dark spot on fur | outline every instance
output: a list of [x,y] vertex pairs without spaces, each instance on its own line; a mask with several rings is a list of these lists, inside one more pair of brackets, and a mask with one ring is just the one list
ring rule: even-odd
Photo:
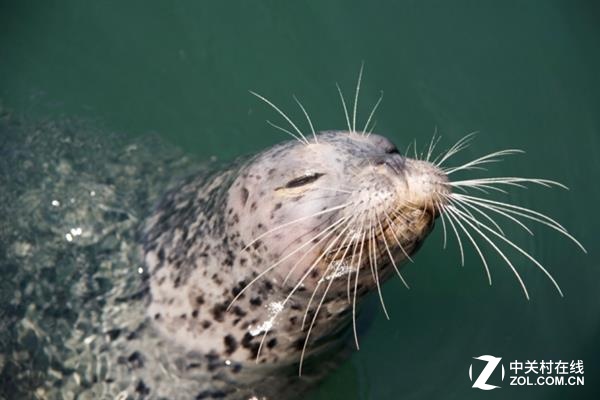
[[258,353],[258,351],[260,344],[257,342],[253,341],[254,337],[248,332],[246,332],[241,342],[242,346],[250,351],[251,355],[252,358],[256,358]]
[[254,306],[260,306],[262,304],[262,300],[258,297],[255,297],[250,299],[250,304]]
[[237,349],[238,345],[236,339],[230,334],[228,334],[228,335],[224,337],[225,350],[228,355],[230,355]]
[[157,313],[154,315],[154,319],[157,320],[161,318],[161,314],[160,313]]
[[275,338],[270,339],[267,343],[267,347],[270,349],[277,345],[277,339]]
[[211,321],[207,320],[204,320],[202,323],[202,327],[205,329],[209,328],[211,325],[212,324]]
[[220,303],[219,303],[214,306],[212,310],[212,314],[215,320],[221,322],[224,320],[224,314],[227,309],[227,305]]
[[274,210],[277,210],[281,208],[282,207],[282,203],[280,202],[278,203],[274,206]]
[[217,391],[205,390],[196,395],[195,400],[216,399],[221,399],[226,397],[228,395],[224,391],[216,390]]
[[243,317],[247,315],[247,313],[238,306],[234,306],[232,310],[236,316]]
[[292,345],[292,347],[300,351],[302,350],[304,346],[305,338],[299,338],[301,339],[297,339]]
[[216,284],[220,286],[221,284],[222,286],[223,282],[216,273],[214,274],[213,274],[211,278],[212,278],[212,279]]
[[133,340],[139,337],[138,331],[136,330],[131,332],[127,335],[126,339],[129,341]]
[[208,370],[212,372],[213,371],[222,366],[222,363],[220,362],[220,358],[216,351],[211,349],[210,353],[206,354],[205,358],[208,360]]
[[197,318],[198,316],[199,311],[196,309],[194,310],[193,310],[191,314],[193,318]]
[[247,284],[245,280],[241,280],[243,281],[239,281],[238,283],[231,291],[233,295],[233,296],[237,296],[244,288],[246,285]]
[[128,363],[129,363],[131,368],[133,369],[142,368],[144,365],[144,361],[143,356],[137,351],[132,352],[127,359]]
[[201,364],[198,362],[193,362],[189,364],[186,367],[187,370],[193,369],[201,367]]
[[204,299],[202,295],[197,295],[199,296],[196,296],[195,300],[196,304],[200,306],[200,305],[204,304]]
[[115,340],[120,336],[121,330],[119,329],[113,329],[106,332],[109,337],[110,341],[114,341]]
[[148,388],[145,384],[143,380],[139,380],[135,388],[135,392],[141,395],[141,396],[145,396],[149,394],[150,392],[150,388]]
[[241,196],[241,200],[242,206],[245,206],[249,196],[249,190],[248,192],[247,188],[243,187],[240,192]]

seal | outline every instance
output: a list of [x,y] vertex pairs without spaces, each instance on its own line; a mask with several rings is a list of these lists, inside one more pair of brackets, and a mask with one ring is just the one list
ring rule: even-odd
[[[148,269],[151,301],[146,311],[157,330],[175,344],[195,354],[213,354],[212,363],[231,367],[222,369],[236,375],[223,380],[236,380],[239,389],[244,379],[238,374],[255,369],[293,370],[300,359],[310,359],[340,346],[338,336],[351,321],[358,300],[390,276],[394,267],[412,254],[430,231],[436,212],[433,194],[446,192],[445,175],[430,163],[403,158],[391,141],[381,136],[341,131],[320,133],[309,143],[290,141],[275,146],[243,163],[208,176],[194,177],[166,195],[150,218],[144,231],[144,260]],[[277,372],[274,382],[252,372],[254,377],[244,383],[255,396],[275,395],[290,385]]]
[[[562,225],[538,211],[472,194],[469,190],[486,190],[529,184],[561,186],[546,179],[507,177],[450,179],[453,174],[471,170],[519,151],[507,150],[491,153],[451,168],[444,164],[469,145],[473,135],[468,135],[432,160],[438,139],[434,136],[423,154],[408,158],[390,140],[367,129],[379,100],[362,130],[356,128],[357,85],[352,120],[341,93],[348,130],[316,132],[302,104],[312,135],[306,136],[281,110],[264,97],[257,95],[286,119],[296,140],[280,143],[256,155],[225,164],[204,166],[190,174],[188,166],[175,168],[177,156],[159,160],[151,150],[148,158],[135,158],[136,146],[127,146],[128,159],[151,170],[131,170],[131,165],[108,162],[106,168],[99,168],[100,159],[71,167],[63,150],[50,152],[60,160],[54,173],[40,177],[35,190],[22,192],[2,202],[16,208],[2,215],[20,215],[23,226],[2,234],[3,242],[12,243],[2,265],[16,259],[24,267],[14,271],[15,281],[30,282],[31,288],[19,291],[10,304],[22,304],[22,297],[30,298],[28,311],[16,311],[8,324],[18,326],[10,346],[20,348],[40,375],[30,386],[42,398],[292,399],[313,386],[346,357],[353,342],[358,347],[361,305],[369,293],[376,293],[387,316],[380,285],[395,274],[405,283],[400,267],[416,253],[439,218],[445,235],[453,231],[462,255],[467,242],[478,252],[491,284],[490,264],[480,245],[488,244],[514,273],[525,294],[530,295],[515,266],[500,246],[512,248],[544,272],[562,295],[559,285],[545,267],[506,236],[496,218],[502,217],[529,231],[524,221],[537,222],[555,230],[582,246]],[[47,304],[47,293],[59,293],[60,278],[77,289]],[[189,175],[159,196],[172,169]],[[63,278],[38,274],[40,262],[58,266]],[[26,370],[22,361],[10,359],[1,371]],[[77,148],[87,147],[72,137],[59,142]],[[37,248],[34,238],[43,233],[52,240]],[[5,187],[23,188],[22,175]],[[34,364],[36,347],[48,357]],[[51,199],[49,216],[38,199]],[[144,204],[154,203],[151,213],[146,213]],[[19,159],[10,162],[36,168]],[[150,171],[159,171],[160,177],[149,178]],[[53,336],[51,326],[62,327]],[[29,135],[25,143],[37,143]]]

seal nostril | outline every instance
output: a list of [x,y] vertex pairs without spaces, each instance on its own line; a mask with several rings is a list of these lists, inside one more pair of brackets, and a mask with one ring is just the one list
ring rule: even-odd
[[373,164],[378,166],[381,165],[387,165],[391,169],[397,174],[401,174],[404,168],[405,164],[404,158],[396,154],[391,154],[379,157],[373,160]]

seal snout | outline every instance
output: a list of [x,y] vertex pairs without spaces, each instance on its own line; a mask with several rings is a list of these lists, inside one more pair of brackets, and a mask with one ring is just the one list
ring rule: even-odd
[[447,197],[450,192],[450,187],[448,184],[448,177],[443,171],[433,164],[425,161],[408,159],[407,161],[406,174],[409,191],[408,196],[414,205],[430,213],[432,217],[437,217],[441,206],[445,205]]

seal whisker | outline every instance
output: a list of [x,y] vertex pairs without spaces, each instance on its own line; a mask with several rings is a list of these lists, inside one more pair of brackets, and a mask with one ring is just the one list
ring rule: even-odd
[[464,193],[469,193],[468,189],[470,188],[476,190],[485,194],[489,194],[488,190],[505,194],[509,194],[506,190],[490,185],[483,184],[463,185],[452,185],[451,183],[447,183],[444,185],[460,190]]
[[442,204],[439,200],[440,200],[440,196],[439,193],[436,193],[436,197],[437,201],[436,202],[436,206],[438,210],[438,215],[439,213],[442,222],[443,232],[443,249],[446,249],[447,241],[447,231],[445,219]]
[[524,292],[526,299],[529,300],[530,298],[528,291],[525,284],[520,275],[514,266],[508,258],[490,238],[484,233],[474,225],[465,217],[458,212],[460,211],[452,206],[446,206],[446,210],[447,210],[451,216],[452,214],[458,224],[458,218],[462,218],[462,220],[466,223],[485,240],[489,243],[496,252],[500,255],[510,268],[517,279],[521,287]]
[[[287,274],[283,281],[284,285],[305,256],[321,244],[325,240],[335,233],[335,228],[336,228],[343,224],[346,224],[346,230],[352,216],[347,216],[341,218],[338,222],[331,225],[325,229],[331,231],[326,235],[324,236],[315,243],[316,236],[306,241],[306,243],[314,243],[296,262]],[[326,250],[322,252],[315,262],[311,265],[310,269],[320,261],[325,255],[332,245],[330,243]]]
[[370,127],[367,133],[367,137],[369,137],[372,133],[374,129],[377,124],[377,120],[374,120],[373,125],[372,123],[371,129]]
[[448,182],[449,185],[458,187],[459,186],[473,187],[485,185],[502,184],[523,188],[528,187],[521,183],[531,183],[540,185],[549,188],[555,186],[568,190],[568,187],[559,182],[547,179],[516,177],[495,177],[491,178],[483,178],[464,180]]
[[325,229],[319,233],[311,240],[306,242],[288,254],[277,261],[259,274],[240,290],[236,296],[232,300],[226,310],[229,311],[237,299],[253,284],[269,272],[293,255],[311,243],[311,241],[333,229],[341,223],[346,217],[342,217]]
[[323,281],[326,277],[333,265],[335,261],[337,256],[344,246],[346,247],[344,252],[341,258],[342,261],[349,250],[350,246],[345,246],[351,237],[352,233],[350,228],[352,223],[359,216],[355,216],[353,220],[350,220],[348,225],[345,230],[349,230],[347,231],[343,241],[337,249],[335,253],[331,258],[331,259],[322,275],[324,277],[318,281],[316,286],[307,304],[303,318],[301,326],[302,331],[304,328],[309,309],[316,294],[318,289]]
[[[336,199],[345,196],[347,196],[347,193],[341,192],[337,193],[335,192],[330,194],[317,197],[313,197],[308,201],[305,202],[308,203],[314,201],[330,199]],[[323,190],[327,190],[327,188],[323,188]],[[333,189],[330,191],[334,191]]]
[[362,229],[362,238],[360,243],[360,247],[355,275],[354,292],[352,303],[352,309],[353,331],[355,343],[357,350],[360,350],[357,331],[356,318],[356,304],[358,285],[358,279],[362,260],[362,256],[366,231]]
[[435,166],[439,167],[446,161],[454,155],[459,152],[467,148],[470,144],[470,142],[477,133],[476,131],[468,134],[464,136],[460,139],[449,149],[444,153],[443,152],[435,158],[432,162]]
[[483,254],[483,253],[473,237],[460,221],[454,213],[450,212],[447,214],[450,221],[453,217],[456,222],[463,231],[470,241],[476,250],[479,256],[482,261],[488,280],[490,286],[492,285],[492,281],[490,269],[488,265],[487,261]]
[[[289,293],[285,298],[280,304],[280,307],[283,309],[287,303],[298,289],[302,285],[304,281],[312,272],[318,263],[325,255],[343,234],[343,233],[338,234],[334,240],[328,246],[327,250],[323,251],[317,260],[314,261],[294,287],[291,289]],[[270,330],[271,326],[267,326],[265,330],[258,348],[256,359],[256,362],[258,362],[263,344]],[[329,236],[335,232],[333,229],[327,236]],[[342,221],[342,223],[346,222],[349,218],[347,216],[346,221]],[[349,224],[349,221],[346,225],[346,229]],[[316,243],[315,246],[319,244],[320,243]],[[309,243],[313,240],[306,242]],[[323,238],[319,242],[325,239]],[[286,276],[286,280],[288,279]]]
[[411,289],[410,288],[402,274],[400,272],[397,266],[386,239],[385,236],[384,230],[380,219],[378,217],[378,222],[381,234],[389,259],[392,264],[395,271],[404,285],[407,289]]
[[[362,131],[362,134],[365,135],[365,133],[369,125],[371,120],[375,113],[383,98],[383,91],[380,91],[380,96],[376,102],[370,113],[366,123]],[[370,136],[371,132],[368,132],[366,136]]]
[[284,132],[288,134],[303,144],[306,144],[302,139],[292,132],[274,123],[269,120],[266,120],[267,124],[268,124],[273,127]]
[[482,203],[508,213],[532,220],[547,226],[557,231],[565,236],[575,243],[584,253],[588,253],[584,246],[559,223],[555,220],[542,213],[523,207],[514,205],[509,203],[496,201],[488,199],[462,194],[452,194],[453,197],[471,201],[473,203]]
[[318,141],[316,133],[311,119],[305,108],[295,95],[293,97],[301,109],[305,116],[309,124],[310,128],[312,132],[315,143],[318,143]]
[[339,210],[353,204],[352,202],[346,202],[344,204],[328,208],[320,211],[313,214],[301,217],[291,221],[287,222],[269,230],[261,234],[253,240],[241,250],[242,252],[248,249],[255,243],[259,240],[272,233],[283,228],[287,227],[296,223],[301,222],[314,217]]
[[[324,250],[321,254],[311,265],[303,275],[285,298],[281,303],[281,307],[283,308],[291,298],[296,291],[300,288],[304,281],[312,272],[317,265],[321,260],[334,245],[348,228],[350,226],[351,218],[347,217],[342,223],[346,222],[345,228],[335,238],[335,239],[330,242],[326,250]],[[257,362],[259,356],[262,345],[269,331],[269,328],[267,328],[264,333],[259,350],[257,356]],[[335,232],[333,229],[327,236],[329,236]]]
[[458,197],[454,196],[450,196],[453,200],[464,205],[479,211],[481,214],[483,211],[477,207],[485,208],[503,216],[509,219],[517,224],[530,234],[535,235],[526,225],[516,218],[507,213],[504,212],[500,209],[492,207],[489,205],[478,203],[472,202],[463,198]]
[[[381,288],[377,266],[377,253],[378,249],[376,249],[377,243],[374,230],[371,224],[370,229],[369,250],[371,254],[370,261],[370,265],[372,273],[374,273],[374,278],[376,285],[378,294],[383,311],[386,319],[390,320],[389,314],[385,305],[382,293]],[[373,217],[371,217],[371,223],[373,222]]]
[[438,127],[436,126],[429,145],[427,155],[425,161],[429,162],[432,155],[437,145],[441,138],[439,135],[436,139]]
[[446,214],[448,218],[448,221],[456,237],[459,247],[461,259],[461,266],[465,267],[464,266],[464,260],[465,262],[464,252],[461,239],[460,236],[451,216],[454,216],[449,212],[449,208],[447,206],[443,206],[444,211],[446,211]]
[[303,140],[304,144],[309,144],[308,140],[306,138],[298,127],[294,123],[282,110],[269,100],[264,97],[261,95],[253,91],[249,92],[263,101],[270,106],[284,118],[290,125],[299,135]]
[[484,164],[499,161],[493,157],[504,156],[508,155],[521,154],[525,151],[518,149],[506,149],[490,153],[463,164],[460,166],[451,168],[444,171],[448,175],[467,168]]
[[388,213],[384,210],[384,213],[388,222],[388,225],[393,225],[393,227],[391,231],[394,239],[404,255],[411,263],[414,263],[413,259],[410,256],[405,250],[398,238],[395,231],[398,227],[397,226],[390,217]]
[[349,132],[352,132],[352,128],[351,125],[348,111],[344,97],[341,89],[338,83],[336,83],[336,85],[342,104]]
[[425,144],[421,149],[418,160],[426,161],[426,156],[425,149],[427,148],[427,144]]
[[[488,226],[482,222],[475,220],[471,220],[476,224],[497,237],[515,249],[522,254],[540,268],[544,273],[551,281],[561,296],[561,297],[565,297],[564,296],[560,287],[554,278],[544,266],[538,261],[528,253],[518,246],[513,242],[501,235],[500,235]],[[464,217],[464,221],[468,223],[475,229],[478,229],[468,221],[472,218],[467,215],[463,213],[459,209],[453,209]]]
[[[318,305],[315,312],[313,316],[306,335],[301,354],[299,366],[299,376],[302,372],[303,362],[305,354],[309,341],[310,335],[322,306],[328,292],[337,276],[335,276],[330,279],[328,284],[324,290]],[[304,319],[307,315],[306,313]],[[304,327],[304,320],[303,325]]]
[[[497,222],[492,219],[489,215],[482,210],[472,204],[467,203],[459,200],[451,196],[447,196],[450,202],[456,206],[461,208],[464,212],[471,216],[474,219],[476,219],[474,215],[472,214],[471,210],[475,211],[489,221],[493,225],[497,232],[505,236],[505,234]],[[533,234],[527,227],[523,225],[523,226],[529,233],[533,235]]]
[[369,212],[368,215],[369,224],[367,238],[367,254],[369,266],[371,274],[371,276],[374,282],[376,281],[376,276],[375,272],[373,268],[373,248],[372,246],[373,240],[372,217]]
[[414,139],[414,144],[413,148],[414,154],[414,159],[419,160],[419,157],[417,151],[417,141],[418,140]]
[[353,114],[352,125],[352,132],[356,132],[356,122],[357,110],[358,100],[360,88],[362,77],[364,65],[364,60],[361,64],[361,65],[357,81],[354,100]]
[[[334,281],[338,277],[335,273],[329,280],[327,287],[324,290],[318,305],[317,306],[308,329],[301,354],[299,368],[299,375],[301,375],[304,357],[312,330],[327,294],[329,291]],[[305,321],[307,317],[309,308],[313,297],[317,293],[317,288],[315,288],[305,312],[303,319],[302,325],[302,329],[304,329]],[[327,268],[328,270],[331,266],[333,261],[339,252],[339,251],[345,244],[348,239],[350,239],[352,232],[349,231],[346,235],[344,242],[339,248],[332,260]],[[350,247],[346,246],[345,250],[341,258],[342,260],[345,259]],[[356,216],[357,219],[360,215],[360,214]],[[351,275],[351,272],[348,273]]]
[[411,141],[410,143],[409,141],[409,144],[406,148],[404,152],[404,156],[405,158],[408,157],[408,154],[410,150],[412,145],[413,145],[413,141]]
[[[485,181],[471,180],[473,181],[462,182],[458,181],[454,182],[448,182],[447,185],[456,188],[462,187],[463,188],[471,188],[479,190],[483,188],[500,192],[506,194],[509,192],[492,185],[495,184],[504,184],[510,186],[521,188],[527,188],[526,186],[521,184],[509,182],[494,182],[486,183]],[[482,191],[486,194],[488,192]]]
[[[355,240],[354,242],[352,255],[350,263],[350,272],[347,277],[347,298],[349,305],[351,302],[351,295],[350,291],[352,271],[352,266],[354,262],[356,254],[356,250],[358,249],[359,244],[359,240]],[[360,238],[363,231],[363,227],[366,211],[363,211],[360,215],[362,216],[361,223],[358,232],[354,232],[354,238]]]

